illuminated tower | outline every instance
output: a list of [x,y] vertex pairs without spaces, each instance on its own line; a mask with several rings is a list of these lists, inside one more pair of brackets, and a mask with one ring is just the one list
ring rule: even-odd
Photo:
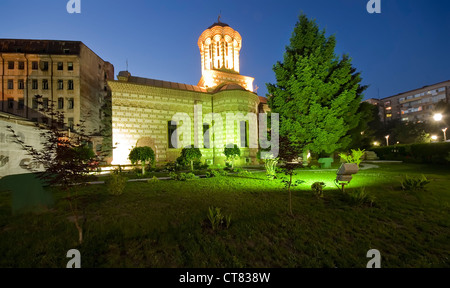
[[253,92],[253,84],[254,78],[240,75],[240,70],[239,55],[242,45],[242,36],[228,25],[221,22],[219,16],[219,20],[203,32],[199,38],[198,43],[201,56],[202,76],[198,84],[198,86],[213,90],[217,87],[223,84],[234,83],[239,85],[249,91]]

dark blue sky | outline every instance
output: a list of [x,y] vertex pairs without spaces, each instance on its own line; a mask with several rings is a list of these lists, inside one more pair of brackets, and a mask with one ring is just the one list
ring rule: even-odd
[[131,75],[196,85],[201,76],[200,56],[197,44],[198,37],[208,26],[217,21],[218,13],[222,13],[222,21],[239,31],[243,38],[243,47],[241,51],[241,74],[254,77],[255,83],[259,87],[258,94],[264,96],[267,92],[265,83],[274,81],[273,65],[282,58],[298,16],[303,11],[309,18],[315,18],[321,28],[325,28],[328,34],[335,34],[337,39],[337,54],[347,53],[352,57],[354,66],[362,73],[363,83],[371,86],[365,93],[365,98],[371,98],[384,97],[450,79],[450,1],[402,0],[381,0],[382,14],[368,14],[366,8],[367,0],[300,0],[254,1],[244,0],[210,1],[190,0],[168,1],[130,0],[126,1],[106,0],[81,0],[82,14],[68,14],[66,10],[67,0],[1,0],[0,5],[0,38],[18,38],[72,40],[82,41],[105,60],[114,64],[117,73],[126,69],[127,58]]

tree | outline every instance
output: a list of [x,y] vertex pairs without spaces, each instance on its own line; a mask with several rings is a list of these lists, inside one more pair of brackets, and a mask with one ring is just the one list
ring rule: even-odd
[[148,162],[152,165],[154,164],[155,160],[155,154],[152,148],[147,146],[143,146],[145,147],[136,147],[132,149],[129,155],[129,159],[133,165],[138,164],[140,161],[142,168],[142,175],[145,175],[145,167],[147,162]]
[[[77,124],[75,133],[68,133],[67,128],[64,123],[64,113],[59,111],[54,111],[54,102],[46,109],[39,109],[39,111],[46,114],[52,120],[49,126],[44,126],[36,124],[40,132],[42,149],[38,150],[31,146],[26,144],[17,134],[10,125],[8,129],[14,138],[15,143],[19,144],[23,150],[27,152],[34,162],[41,164],[44,168],[44,172],[40,172],[30,169],[33,172],[48,185],[53,186],[57,186],[63,191],[67,193],[66,201],[68,201],[75,225],[78,231],[78,242],[82,245],[83,237],[83,230],[79,215],[77,204],[76,186],[84,185],[92,177],[88,174],[96,169],[100,160],[88,145],[90,139],[84,128],[84,122]],[[42,107],[42,96],[36,95],[38,105]]]
[[268,103],[272,111],[280,114],[280,138],[284,138],[295,151],[290,157],[298,157],[302,152],[309,151],[316,153],[331,153],[339,149],[347,148],[351,141],[349,131],[356,128],[361,118],[358,108],[363,97],[362,92],[368,87],[360,85],[361,79],[360,74],[352,67],[351,60],[348,55],[344,55],[339,59],[334,53],[336,42],[334,36],[326,37],[324,31],[319,31],[318,25],[302,14],[299,18],[285,53],[283,62],[278,62],[273,69],[277,80],[277,84],[266,84],[269,92]]
[[231,161],[231,168],[234,169],[234,163],[235,159],[239,158],[241,154],[241,152],[237,145],[235,143],[234,146],[232,148],[226,147],[225,146],[224,153],[225,157],[226,155],[226,160],[229,161]]
[[202,154],[199,148],[195,148],[191,146],[192,147],[186,147],[182,149],[181,155],[179,159],[182,160],[179,162],[183,162],[185,161],[190,162],[191,171],[194,171],[194,161],[200,161]]
[[[305,155],[309,151],[316,153],[332,153],[337,150],[347,148],[351,142],[350,131],[358,126],[362,115],[358,110],[363,97],[362,93],[367,87],[360,85],[361,77],[352,66],[350,56],[344,55],[340,58],[336,56],[334,52],[336,41],[334,36],[326,37],[325,30],[321,31],[315,21],[309,20],[305,15],[301,14],[295,26],[292,36],[284,54],[283,62],[277,62],[273,68],[277,82],[274,84],[268,83],[268,103],[273,113],[279,113],[280,129],[279,158],[285,162],[286,173],[289,177],[289,181],[285,184],[289,191],[290,198],[294,170],[302,164],[295,161],[301,154]],[[290,211],[292,216],[292,207],[290,199]]]

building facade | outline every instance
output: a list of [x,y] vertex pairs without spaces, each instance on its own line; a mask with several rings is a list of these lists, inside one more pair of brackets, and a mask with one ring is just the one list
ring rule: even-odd
[[[64,112],[65,122],[68,129],[76,130],[76,125],[83,121],[87,132],[96,136],[102,129],[102,120],[103,114],[101,110],[109,94],[106,80],[114,79],[114,69],[113,65],[103,60],[81,42],[74,41],[0,39],[0,108],[2,112],[25,118],[40,123],[47,124],[53,119],[41,111],[52,106],[56,111]],[[36,94],[43,98],[37,101]]]
[[240,75],[239,53],[242,46],[242,39],[239,33],[226,24],[218,22],[206,29],[199,38],[198,43],[201,58],[202,76],[197,85],[191,85],[136,77],[125,71],[120,72],[117,80],[108,81],[112,96],[112,130],[114,150],[112,164],[129,164],[128,155],[133,147],[149,146],[155,151],[157,163],[171,162],[178,158],[183,147],[192,146],[200,148],[205,162],[209,164],[224,162],[224,146],[234,144],[241,148],[241,163],[255,163],[258,144],[257,112],[268,109],[253,90],[253,77]]
[[377,106],[382,110],[381,116],[382,115],[381,119],[387,122],[398,119],[409,122],[426,122],[431,121],[437,104],[442,101],[446,103],[450,103],[450,80],[438,83],[413,90],[377,100],[378,99],[370,99],[366,101]]

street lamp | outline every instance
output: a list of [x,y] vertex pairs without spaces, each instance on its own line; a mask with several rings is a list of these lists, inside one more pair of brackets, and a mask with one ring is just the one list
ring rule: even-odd
[[385,135],[387,146],[389,146],[389,139],[390,135],[387,135],[386,137]]
[[444,142],[448,141],[447,140],[446,135],[447,128],[446,128],[442,129],[442,130],[444,134]]
[[440,113],[436,113],[438,114],[434,114],[433,119],[436,121],[441,121],[443,119],[443,115]]
[[434,142],[435,141],[439,138],[435,135],[432,135],[431,138]]

